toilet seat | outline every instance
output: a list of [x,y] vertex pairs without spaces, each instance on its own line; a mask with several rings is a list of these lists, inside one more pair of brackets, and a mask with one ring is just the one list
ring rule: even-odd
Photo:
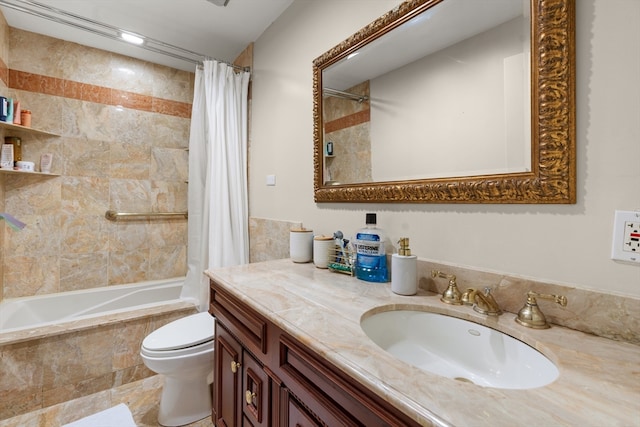
[[215,319],[207,312],[202,312],[179,319],[163,326],[159,328],[147,336],[142,342],[141,351],[145,355],[158,358],[179,356],[198,353],[212,346],[215,332]]
[[140,352],[142,356],[152,359],[177,359],[181,357],[186,357],[199,354],[200,352],[213,351],[214,346],[213,339],[212,340],[193,346],[181,349],[156,351],[148,349],[142,346]]

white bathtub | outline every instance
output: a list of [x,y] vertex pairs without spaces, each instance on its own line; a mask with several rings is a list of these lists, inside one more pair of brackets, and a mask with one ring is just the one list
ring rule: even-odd
[[185,278],[176,278],[163,280],[149,281],[135,284],[119,285],[98,288],[19,298],[9,299],[0,302],[0,334],[60,324],[69,321],[73,321],[133,310],[148,308],[173,302],[179,302],[181,289]]
[[142,341],[146,335],[169,322],[197,312],[196,302],[179,298],[184,278],[177,278],[45,295],[11,299],[0,302],[0,373],[9,372],[3,378],[0,407],[0,427],[5,419],[21,415],[34,409],[34,405],[25,404],[25,396],[32,396],[37,409],[46,407],[146,378],[155,374],[145,367],[139,354]]

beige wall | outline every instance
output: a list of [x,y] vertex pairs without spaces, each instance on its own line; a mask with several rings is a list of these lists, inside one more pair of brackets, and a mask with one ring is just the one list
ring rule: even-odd
[[[392,243],[404,235],[411,238],[413,253],[425,259],[532,278],[538,280],[612,293],[640,296],[640,266],[610,261],[612,222],[615,209],[640,209],[640,143],[640,80],[640,26],[640,2],[625,0],[577,0],[577,178],[578,200],[576,205],[457,205],[315,204],[313,200],[312,89],[311,62],[318,56],[397,4],[397,0],[326,0],[319,2],[297,0],[256,42],[254,48],[253,100],[250,159],[250,216],[301,222],[317,232],[327,234],[339,229],[349,235],[363,225],[366,211],[378,211],[378,222],[387,232]],[[277,175],[276,187],[265,186],[265,177],[268,173]]]
[[[3,290],[0,299],[182,276],[186,270],[186,220],[177,220],[110,222],[103,217],[108,209],[123,211],[187,211],[188,146],[190,106],[193,92],[193,74],[155,65],[91,48],[15,29],[2,33],[3,61],[9,70],[8,87],[3,90],[33,111],[33,127],[55,133],[61,137],[47,137],[22,134],[24,160],[33,160],[38,168],[41,152],[54,153],[52,171],[60,177],[0,176],[0,186],[4,191],[4,210],[28,224],[24,230],[16,232],[5,227],[2,249],[4,255]],[[14,131],[4,130],[7,137]]]
[[[528,57],[529,47],[525,48],[522,34],[528,32],[528,19],[521,16],[475,36],[457,43],[371,81],[371,121],[372,175],[375,181],[495,174],[531,170],[530,121],[530,109],[526,109],[527,120],[525,125],[525,108],[530,102],[530,98],[524,96],[529,89]],[[505,90],[506,83],[510,85],[509,90]]]

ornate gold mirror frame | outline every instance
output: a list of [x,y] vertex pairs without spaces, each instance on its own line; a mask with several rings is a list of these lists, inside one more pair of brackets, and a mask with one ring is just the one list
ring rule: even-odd
[[443,0],[408,0],[319,57],[313,63],[314,135],[314,202],[434,203],[492,203],[567,204],[576,203],[575,103],[575,0],[532,0],[531,17],[531,127],[532,171],[528,172],[455,178],[442,178],[326,186],[323,182],[323,150],[322,71],[336,62]]

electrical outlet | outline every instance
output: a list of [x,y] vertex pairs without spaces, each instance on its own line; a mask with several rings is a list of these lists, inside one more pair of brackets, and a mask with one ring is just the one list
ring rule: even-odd
[[615,211],[612,252],[611,258],[615,260],[640,263],[640,211]]

